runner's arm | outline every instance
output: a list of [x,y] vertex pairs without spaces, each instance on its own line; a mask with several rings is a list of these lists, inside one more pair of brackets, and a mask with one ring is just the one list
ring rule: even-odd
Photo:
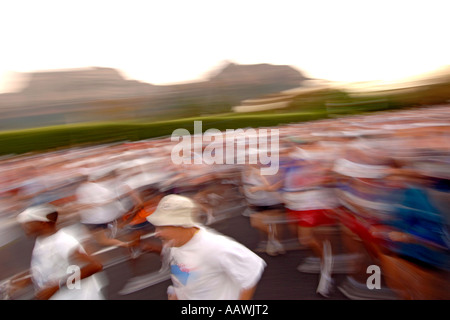
[[253,296],[256,289],[256,285],[252,287],[249,287],[251,288],[241,290],[239,298],[239,300],[251,300]]
[[[74,264],[79,266],[84,265],[80,269],[80,280],[88,277],[102,270],[103,268],[102,264],[97,260],[91,256],[78,250],[77,250],[72,253],[71,258]],[[36,299],[41,300],[47,300],[51,298],[61,287],[67,283],[67,279],[60,279],[59,283],[53,284],[44,288],[43,288],[36,293]]]

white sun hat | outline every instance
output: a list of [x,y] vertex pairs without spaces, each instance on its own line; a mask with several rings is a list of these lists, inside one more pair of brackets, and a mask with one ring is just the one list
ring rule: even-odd
[[149,222],[155,226],[167,226],[194,227],[199,225],[200,223],[196,220],[197,206],[193,200],[187,197],[173,194],[172,195],[168,195],[161,199],[155,211],[147,217],[148,222]]
[[43,204],[41,205],[33,206],[28,208],[19,214],[16,218],[18,222],[23,224],[24,223],[36,221],[47,222],[52,221],[47,218],[48,213],[49,214],[55,212],[57,212],[57,208],[52,205],[48,204]]

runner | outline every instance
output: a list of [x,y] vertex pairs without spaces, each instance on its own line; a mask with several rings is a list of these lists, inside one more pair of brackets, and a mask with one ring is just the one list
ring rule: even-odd
[[251,299],[265,267],[265,262],[250,250],[232,239],[204,227],[196,221],[197,205],[189,198],[178,195],[168,195],[162,199],[155,212],[148,217],[148,221],[156,226],[157,236],[162,240],[163,246],[160,250],[169,263],[172,276],[173,285],[168,290],[168,299],[173,300],[222,300]]
[[131,245],[127,242],[116,239],[117,227],[117,219],[123,216],[127,212],[119,200],[118,195],[113,185],[115,174],[112,170],[100,169],[98,171],[89,175],[88,180],[81,184],[76,193],[76,200],[81,223],[88,229],[96,241],[103,246],[116,246],[127,248]]
[[[28,208],[16,217],[27,235],[36,238],[31,261],[30,277],[25,277],[24,281],[15,283],[16,287],[24,286],[32,281],[36,290],[35,295],[37,299],[68,300],[97,300],[104,299],[102,292],[105,282],[99,273],[102,269],[102,264],[92,257],[88,255],[77,239],[63,229],[57,230],[56,225],[58,214],[56,207],[47,204]],[[76,270],[79,270],[79,279],[74,278],[73,283],[71,277]]]

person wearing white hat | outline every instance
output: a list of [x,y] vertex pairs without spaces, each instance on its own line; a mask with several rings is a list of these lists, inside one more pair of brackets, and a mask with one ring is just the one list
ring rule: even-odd
[[263,259],[241,244],[230,238],[205,227],[200,224],[196,216],[198,208],[195,202],[187,197],[173,194],[163,197],[154,213],[147,217],[148,221],[156,227],[157,237],[162,240],[163,247],[162,252],[164,257],[169,262],[173,286],[169,286],[168,295],[170,300],[226,300],[251,299],[266,265]]
[[81,222],[96,241],[96,242],[105,247],[114,246],[129,248],[130,245],[126,242],[116,238],[115,234],[117,230],[117,220],[127,213],[127,210],[120,201],[116,186],[117,179],[115,171],[108,168],[102,168],[93,172],[89,173],[87,180],[78,187],[75,193],[76,199],[74,208],[79,216]]
[[[56,226],[58,212],[55,206],[48,204],[43,204],[27,208],[16,217],[24,230],[27,236],[36,237],[31,260],[30,277],[26,277],[26,281],[15,284],[16,288],[33,283],[36,290],[35,295],[37,299],[68,300],[95,300],[104,299],[101,289],[104,283],[98,273],[103,269],[103,265],[87,253],[76,238],[63,229],[58,230]],[[78,274],[71,278],[78,269]]]

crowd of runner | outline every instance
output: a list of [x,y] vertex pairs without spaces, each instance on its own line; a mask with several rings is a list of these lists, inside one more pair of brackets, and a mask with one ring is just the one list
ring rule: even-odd
[[[325,296],[329,294],[335,272],[353,275],[354,283],[365,285],[367,265],[378,265],[388,286],[399,299],[448,299],[448,283],[450,268],[450,196],[450,109],[447,105],[427,108],[352,116],[279,126],[278,172],[272,175],[263,175],[261,169],[269,165],[260,163],[196,164],[175,164],[171,157],[175,143],[170,137],[89,147],[79,147],[46,153],[4,157],[0,162],[0,220],[1,226],[0,245],[5,245],[18,236],[7,233],[18,214],[30,208],[51,204],[59,209],[58,227],[80,224],[86,228],[86,234],[100,246],[124,247],[123,254],[137,255],[146,249],[141,240],[142,230],[151,227],[146,219],[155,209],[162,196],[169,194],[183,194],[195,200],[199,208],[199,218],[204,224],[227,223],[227,209],[240,207],[243,215],[248,216],[250,224],[260,232],[259,246],[252,250],[275,256],[290,250],[310,250],[313,256],[300,263],[298,271],[321,274],[317,292]],[[235,158],[243,151],[248,157],[252,149],[248,147],[236,151]],[[193,153],[184,156],[195,158],[199,154]]]

